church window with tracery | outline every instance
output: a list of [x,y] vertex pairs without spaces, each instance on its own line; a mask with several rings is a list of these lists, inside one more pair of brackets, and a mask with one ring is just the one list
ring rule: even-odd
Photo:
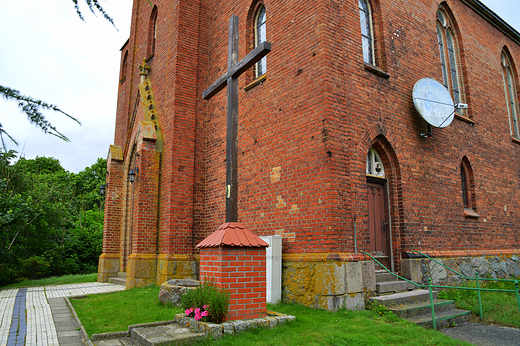
[[[437,12],[437,20],[436,24],[437,28],[437,37],[440,55],[443,83],[449,91],[455,103],[463,103],[463,87],[461,83],[460,72],[461,71],[459,62],[458,47],[455,35],[454,26],[444,10],[441,7]],[[458,113],[462,113],[464,110],[457,110]]]
[[376,150],[372,147],[368,152],[367,154],[366,167],[366,174],[371,176],[375,176],[381,178],[385,178],[385,172],[383,164],[381,159],[379,155]]

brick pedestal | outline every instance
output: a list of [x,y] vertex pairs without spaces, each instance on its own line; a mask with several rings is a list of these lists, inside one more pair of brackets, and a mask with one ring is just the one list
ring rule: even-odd
[[196,246],[200,249],[200,276],[202,281],[211,280],[218,287],[226,289],[230,294],[229,312],[226,321],[264,317],[266,313],[266,261],[265,248],[269,245],[252,233],[239,223],[224,223],[219,229]]

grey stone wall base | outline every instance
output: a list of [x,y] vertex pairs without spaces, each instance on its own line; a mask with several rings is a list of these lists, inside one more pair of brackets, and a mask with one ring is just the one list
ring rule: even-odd
[[266,317],[248,320],[239,320],[227,322],[219,324],[197,321],[193,318],[181,314],[175,315],[175,322],[182,326],[192,329],[195,332],[202,332],[214,339],[220,338],[224,335],[231,334],[236,334],[249,329],[260,327],[266,327],[273,328],[279,325],[281,325],[289,321],[295,320],[294,316],[268,311]]
[[430,277],[434,285],[453,285],[460,284],[465,279],[453,271],[460,273],[469,278],[475,278],[477,272],[481,278],[505,279],[514,279],[520,277],[520,261],[518,255],[506,256],[496,255],[494,256],[460,257],[444,258],[436,258],[434,259],[452,270],[447,269],[435,262],[426,258],[402,259],[402,272],[404,277],[410,280],[418,283],[427,284]]

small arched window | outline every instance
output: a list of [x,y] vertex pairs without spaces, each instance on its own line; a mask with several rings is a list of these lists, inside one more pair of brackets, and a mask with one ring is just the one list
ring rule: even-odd
[[372,12],[369,4],[367,0],[359,0],[359,6],[360,20],[362,41],[363,57],[363,61],[368,64],[375,65],[374,41],[373,28]]
[[[463,86],[461,82],[459,58],[458,47],[455,34],[455,28],[452,22],[443,8],[437,10],[437,36],[439,48],[443,80],[443,84],[448,88],[455,103],[461,103],[464,101]],[[462,112],[462,110],[457,110],[458,114]]]
[[126,79],[128,60],[128,50],[126,50],[124,56],[123,61],[121,67],[120,79],[120,83],[121,83]]
[[148,58],[152,57],[155,53],[157,34],[157,17],[158,11],[157,6],[154,6],[151,13],[150,17],[148,35],[147,56]]
[[511,61],[506,51],[503,51],[501,57],[501,61],[503,73],[505,91],[508,111],[510,120],[510,124],[511,136],[517,139],[520,139],[520,135],[519,122],[517,100],[516,84],[513,72]]
[[[261,43],[266,41],[266,10],[265,6],[261,5],[260,4],[255,15],[254,26],[255,48],[261,44]],[[265,57],[255,64],[255,79],[263,75],[267,72],[267,66],[266,57]]]
[[383,164],[381,159],[375,148],[371,147],[367,154],[366,169],[366,175],[379,177],[380,178],[385,178],[385,172]]
[[476,203],[475,187],[473,171],[470,164],[469,160],[465,157],[461,160],[460,169],[462,197],[465,216],[472,218],[478,218],[479,216],[476,211],[477,210]]

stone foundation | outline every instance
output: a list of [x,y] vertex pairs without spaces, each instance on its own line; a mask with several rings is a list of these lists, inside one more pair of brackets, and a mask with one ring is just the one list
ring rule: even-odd
[[[479,277],[505,279],[514,279],[520,277],[520,256],[518,255],[488,255],[472,256],[450,257],[435,257],[435,259],[444,265],[470,278],[475,278],[475,275],[478,271]],[[436,285],[456,285],[465,280],[455,273],[426,258],[411,258],[402,260],[402,270],[403,276],[415,282],[424,284],[428,284],[428,278],[432,278],[432,283]]]
[[301,304],[306,306],[336,311],[341,308],[345,308],[349,310],[363,310],[365,306],[365,296],[370,295],[375,289],[375,280],[373,262],[369,261],[350,262],[336,261],[292,261],[286,260],[282,262],[283,268],[282,280],[284,301]]
[[108,282],[109,277],[117,276],[119,270],[120,260],[120,256],[117,254],[102,254],[99,258],[98,267],[98,271],[97,282]]
[[157,255],[153,254],[130,254],[127,269],[126,288],[143,287],[147,285],[152,284],[156,282]]
[[185,279],[198,280],[199,276],[199,265],[193,256],[185,255],[171,255],[159,254],[157,260],[157,266],[156,283],[159,285],[169,280],[176,279]]

